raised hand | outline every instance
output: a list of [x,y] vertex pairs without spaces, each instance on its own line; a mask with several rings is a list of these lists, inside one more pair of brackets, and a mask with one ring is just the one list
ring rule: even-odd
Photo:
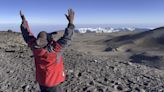
[[69,23],[73,24],[74,18],[75,13],[74,12],[72,9],[68,9],[68,14],[65,14],[66,17]]
[[20,16],[22,20],[25,20],[25,17],[21,10],[20,11]]

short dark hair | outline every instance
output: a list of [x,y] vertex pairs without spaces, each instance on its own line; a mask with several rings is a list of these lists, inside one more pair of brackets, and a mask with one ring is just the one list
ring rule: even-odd
[[47,38],[47,32],[46,31],[42,31],[37,35],[37,39],[40,38],[48,39]]

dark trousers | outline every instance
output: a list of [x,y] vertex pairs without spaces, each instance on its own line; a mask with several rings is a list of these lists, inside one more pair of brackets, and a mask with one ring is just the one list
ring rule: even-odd
[[63,91],[60,85],[58,85],[53,87],[49,87],[41,86],[40,84],[40,88],[41,92],[63,92]]

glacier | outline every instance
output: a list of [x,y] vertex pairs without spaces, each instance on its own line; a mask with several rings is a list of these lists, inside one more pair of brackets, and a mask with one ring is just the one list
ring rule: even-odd
[[87,27],[89,28],[78,28],[76,31],[76,32],[81,33],[109,33],[114,32],[127,31],[147,31],[152,29],[146,28],[110,28],[112,27],[104,28],[100,27],[96,28],[91,28]]

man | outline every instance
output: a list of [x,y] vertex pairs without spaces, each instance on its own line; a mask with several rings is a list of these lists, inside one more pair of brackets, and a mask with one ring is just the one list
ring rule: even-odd
[[24,15],[20,10],[20,15],[22,20],[21,29],[22,34],[25,41],[31,49],[34,55],[36,70],[36,79],[38,82],[40,86],[41,92],[62,92],[62,90],[60,86],[61,82],[62,82],[65,80],[65,76],[64,72],[62,56],[63,49],[69,45],[73,34],[74,28],[75,28],[73,23],[74,19],[74,12],[72,9],[68,9],[68,14],[65,14],[66,17],[68,21],[69,22],[64,34],[59,40],[55,41],[52,39],[51,34],[44,31],[40,32],[37,37],[38,38],[35,38],[29,28],[28,23]]

